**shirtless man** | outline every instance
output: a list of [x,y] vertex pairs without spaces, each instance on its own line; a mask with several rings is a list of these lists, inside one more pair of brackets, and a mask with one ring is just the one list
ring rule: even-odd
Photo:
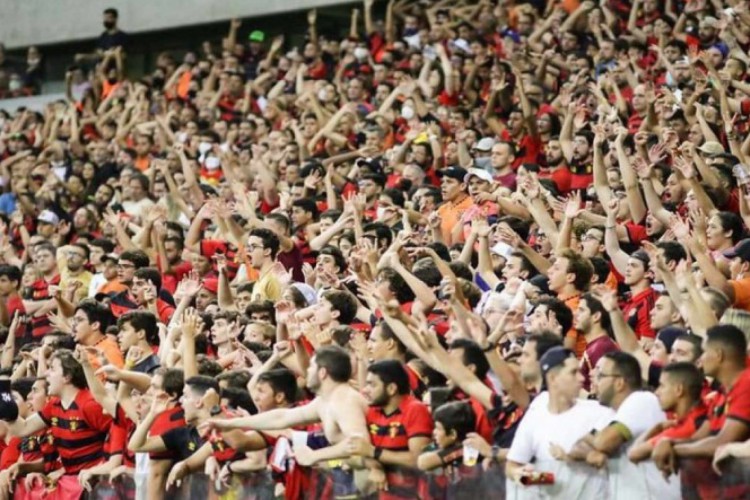
[[310,362],[307,374],[307,387],[316,393],[316,397],[307,405],[291,408],[277,409],[242,418],[228,419],[209,419],[202,427],[212,427],[223,431],[235,429],[272,430],[288,429],[297,426],[322,422],[325,435],[330,445],[324,448],[313,450],[306,446],[295,448],[295,459],[301,466],[310,466],[316,463],[350,457],[345,440],[346,436],[356,435],[369,436],[365,417],[367,410],[366,400],[348,384],[352,371],[349,354],[342,348],[335,346],[326,346],[317,350]]

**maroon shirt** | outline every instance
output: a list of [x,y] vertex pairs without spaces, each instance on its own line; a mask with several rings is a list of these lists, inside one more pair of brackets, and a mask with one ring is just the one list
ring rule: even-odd
[[620,351],[619,347],[608,335],[603,335],[588,343],[580,362],[580,371],[584,378],[583,388],[587,391],[590,391],[591,378],[591,374],[600,358],[609,352]]

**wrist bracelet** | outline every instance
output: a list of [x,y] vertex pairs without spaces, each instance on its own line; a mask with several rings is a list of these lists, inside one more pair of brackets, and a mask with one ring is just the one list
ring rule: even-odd
[[375,447],[373,453],[373,457],[375,460],[379,460],[384,450],[380,447]]

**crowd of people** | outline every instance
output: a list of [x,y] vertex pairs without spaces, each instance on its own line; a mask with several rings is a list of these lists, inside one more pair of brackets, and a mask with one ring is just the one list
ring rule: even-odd
[[[66,98],[37,112],[26,109],[0,115],[0,498],[79,498],[107,483],[107,497],[161,499],[200,474],[211,478],[204,496],[218,499],[234,487],[258,498],[261,478],[273,498],[511,498],[645,498],[718,497],[708,482],[750,452],[750,372],[747,367],[750,326],[750,10],[743,0],[460,1],[367,0],[352,9],[349,33],[319,32],[317,10],[308,12],[305,45],[294,47],[250,22],[232,21],[220,47],[205,41],[197,52],[159,54],[154,71],[139,79],[126,75],[127,37],[118,27],[118,11],[108,8],[96,52],[79,54],[66,76]],[[731,494],[747,498],[747,484],[739,480]]]

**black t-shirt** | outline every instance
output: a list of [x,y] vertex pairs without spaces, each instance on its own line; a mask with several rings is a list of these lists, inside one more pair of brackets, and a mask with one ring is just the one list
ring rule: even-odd
[[201,447],[204,443],[194,426],[188,426],[173,429],[161,435],[162,440],[169,452],[173,453],[176,461],[183,461],[189,457]]
[[141,373],[150,374],[160,367],[160,363],[158,357],[153,354],[133,366],[132,371]]
[[102,50],[106,50],[114,48],[119,46],[126,48],[128,37],[126,33],[118,29],[115,33],[111,34],[107,31],[102,32],[97,42],[97,47]]

